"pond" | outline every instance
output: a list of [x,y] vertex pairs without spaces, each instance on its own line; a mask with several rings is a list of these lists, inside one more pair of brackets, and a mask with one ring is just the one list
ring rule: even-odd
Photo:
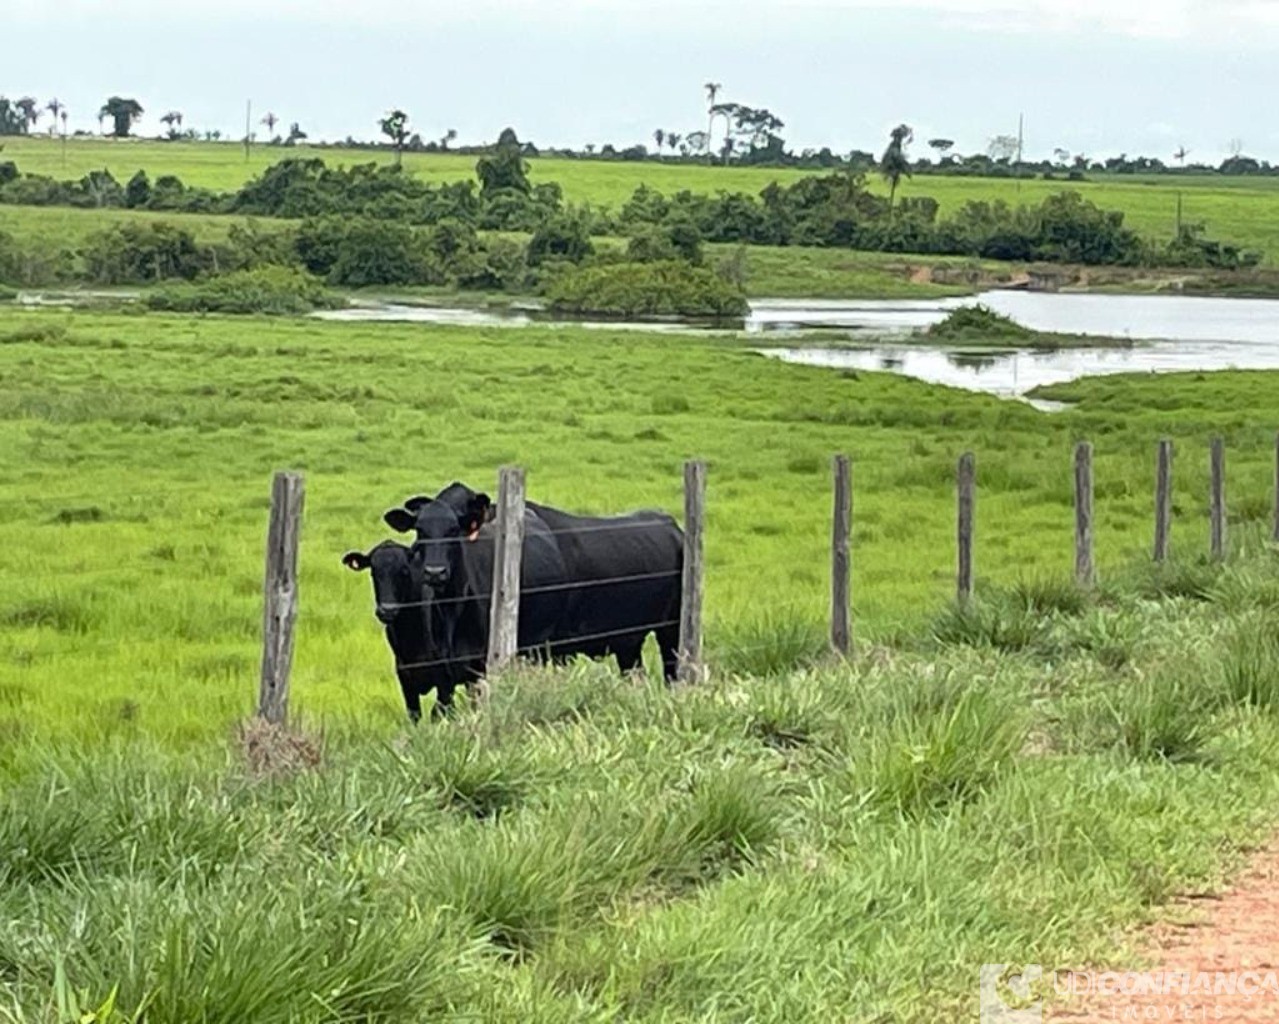
[[[746,331],[780,341],[788,334],[806,334],[805,345],[760,347],[760,352],[789,362],[845,369],[886,370],[932,382],[1018,398],[1039,386],[1092,375],[1229,369],[1279,369],[1279,301],[1160,296],[1078,295],[997,291],[971,298],[929,302],[765,302],[754,307]],[[951,309],[978,301],[1038,331],[1121,338],[1128,344],[1059,350],[962,348],[892,341],[892,335],[927,327],[943,319]],[[841,343],[827,346],[811,343],[813,330]]]

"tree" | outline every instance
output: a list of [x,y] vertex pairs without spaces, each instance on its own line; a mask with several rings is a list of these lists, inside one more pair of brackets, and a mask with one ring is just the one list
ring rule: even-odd
[[294,146],[298,142],[304,140],[309,136],[301,129],[298,122],[293,122],[290,127],[289,133],[284,142],[284,146]]
[[879,169],[880,173],[890,186],[889,210],[892,211],[896,192],[903,176],[909,177],[911,173],[911,165],[904,148],[913,140],[913,131],[907,124],[900,124],[891,131],[889,144],[880,160]]
[[457,138],[457,130],[450,127],[440,141],[440,148],[446,151],[448,150],[449,144]]
[[1016,136],[1004,135],[998,135],[990,140],[987,148],[987,152],[990,159],[996,162],[1008,163],[1017,155],[1020,145]]
[[686,137],[684,141],[689,150],[694,153],[701,153],[707,150],[709,145],[709,134],[701,131],[690,132]]
[[14,105],[20,113],[24,120],[23,134],[27,134],[37,124],[40,114],[40,110],[37,102],[33,97],[25,96],[16,101]]
[[946,138],[935,138],[928,141],[929,147],[937,151],[939,163],[944,162],[947,154],[955,145],[954,141]]
[[276,138],[275,133],[275,127],[279,122],[279,118],[273,112],[269,111],[261,118],[260,123],[266,126],[268,130],[268,134],[273,141]]
[[506,188],[528,195],[532,190],[527,176],[528,166],[522,156],[522,147],[513,130],[507,127],[502,133],[491,154],[483,156],[477,161],[476,172],[481,184],[481,198],[488,198]]
[[111,118],[113,125],[112,134],[118,138],[128,137],[132,127],[145,111],[135,99],[111,96],[100,110],[99,118],[100,122],[105,118]]
[[666,135],[666,142],[673,153],[679,146],[682,138],[681,134],[667,130]]
[[653,131],[653,138],[655,142],[658,155],[660,157],[662,149],[665,143],[666,137],[666,132],[662,129],[659,128]]
[[1054,156],[1057,163],[1064,166],[1070,159],[1071,155],[1068,149],[1058,147],[1054,151]]
[[402,154],[405,140],[408,138],[409,132],[407,127],[409,118],[405,112],[399,109],[394,109],[378,122],[382,133],[392,140],[395,147],[397,168],[402,164]]
[[1184,168],[1186,158],[1190,152],[1183,143],[1173,155],[1173,158],[1177,161],[1180,166]]
[[713,125],[716,112],[716,100],[719,93],[723,88],[721,83],[709,81],[703,86],[706,92],[708,105],[708,127],[706,135],[706,148],[709,158],[710,150],[710,140],[713,133]]
[[[65,110],[65,106],[56,97],[49,100],[44,108],[49,111],[52,117],[49,131],[52,135],[56,128],[57,122]],[[65,124],[65,117],[63,119]]]
[[183,124],[183,116],[180,111],[170,110],[160,117],[160,121],[168,127],[168,139],[173,140],[178,137],[178,128]]

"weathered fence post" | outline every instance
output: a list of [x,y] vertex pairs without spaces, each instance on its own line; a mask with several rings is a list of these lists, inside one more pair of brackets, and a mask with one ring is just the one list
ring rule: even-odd
[[1093,518],[1094,490],[1093,479],[1093,448],[1089,442],[1078,442],[1075,451],[1075,569],[1077,583],[1083,587],[1091,587],[1095,581]]
[[965,602],[971,597],[973,590],[973,553],[975,498],[975,455],[969,451],[959,458],[957,474],[957,544],[958,558],[957,581],[957,597],[960,602]]
[[848,455],[836,455],[833,462],[834,482],[834,500],[832,534],[831,625],[831,645],[837,653],[846,656],[850,653],[852,640],[851,605],[851,528],[852,506],[852,465]]
[[1211,536],[1211,555],[1215,561],[1225,560],[1227,547],[1227,523],[1225,473],[1225,440],[1219,437],[1212,440],[1210,458],[1211,466],[1210,532]]
[[1155,506],[1155,529],[1153,559],[1159,563],[1167,561],[1169,555],[1173,500],[1172,495],[1172,484],[1173,444],[1170,439],[1163,439],[1158,443]]
[[700,682],[704,675],[702,659],[703,548],[706,465],[703,461],[687,461],[684,466],[684,492],[685,512],[678,676],[679,681],[686,684]]
[[490,615],[489,643],[487,657],[487,674],[491,676],[508,665],[516,655],[518,647],[518,621],[525,504],[523,468],[504,467],[500,470]]
[[263,646],[258,714],[269,723],[281,725],[287,720],[290,679],[294,645],[294,630],[298,603],[297,570],[300,530],[304,496],[304,479],[299,473],[279,472],[274,476],[267,543],[264,589]]
[[1277,433],[1275,440],[1274,494],[1274,507],[1273,540],[1279,544],[1279,433]]

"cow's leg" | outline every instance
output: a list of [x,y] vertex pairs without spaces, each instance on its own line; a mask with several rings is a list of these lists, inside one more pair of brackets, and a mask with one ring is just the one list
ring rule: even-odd
[[413,724],[417,724],[421,718],[421,707],[420,692],[414,682],[408,679],[401,678],[400,683],[407,713],[410,720]]
[[438,720],[452,715],[455,684],[448,683],[436,685],[436,701],[432,709],[432,720]]
[[662,658],[664,679],[669,685],[677,679],[678,665],[679,628],[677,624],[662,627],[656,631],[655,635]]
[[642,654],[643,640],[614,647],[614,652],[620,672],[624,675],[637,671],[643,672]]

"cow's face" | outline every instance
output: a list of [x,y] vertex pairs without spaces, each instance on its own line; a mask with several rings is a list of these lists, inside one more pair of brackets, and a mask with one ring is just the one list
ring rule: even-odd
[[463,544],[476,538],[491,504],[486,494],[476,494],[464,504],[458,505],[425,497],[411,498],[402,509],[391,509],[383,516],[388,525],[401,532],[415,531],[416,539],[412,549],[414,561],[420,564],[424,584],[437,591],[443,591],[460,572]]
[[385,541],[366,554],[352,550],[342,557],[343,564],[353,571],[369,571],[372,577],[375,600],[375,616],[384,624],[391,625],[404,614],[420,606],[423,595],[423,582],[421,562],[415,558],[410,548],[392,541]]

